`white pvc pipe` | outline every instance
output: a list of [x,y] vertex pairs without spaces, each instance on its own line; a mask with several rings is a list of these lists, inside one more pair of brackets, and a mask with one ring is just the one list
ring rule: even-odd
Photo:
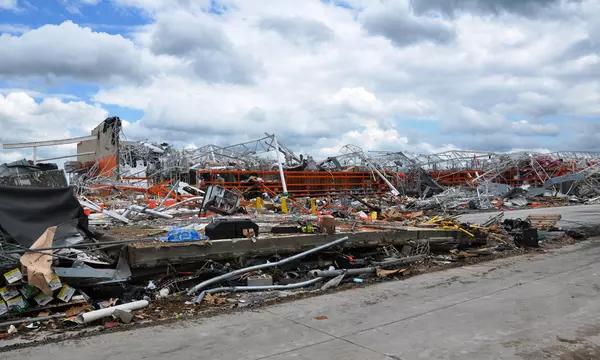
[[147,307],[150,303],[146,300],[141,300],[132,302],[102,309],[88,312],[77,315],[77,322],[83,324],[89,323],[102,318],[110,316],[114,313],[115,310],[120,310],[131,311],[136,310]]

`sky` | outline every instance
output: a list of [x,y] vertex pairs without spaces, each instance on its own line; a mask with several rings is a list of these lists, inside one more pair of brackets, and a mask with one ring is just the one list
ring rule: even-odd
[[[228,145],[259,138],[271,132],[294,151],[321,157],[337,154],[344,144],[355,144],[366,150],[387,150],[432,153],[455,149],[486,151],[600,151],[600,0],[398,0],[392,1],[334,0],[308,1],[281,0],[0,0],[0,143],[47,140],[85,135],[107,116],[118,116],[123,120],[126,139],[167,142],[183,149],[209,144]],[[74,153],[73,144],[38,150],[41,158]],[[0,163],[31,156],[31,151],[0,150]]]

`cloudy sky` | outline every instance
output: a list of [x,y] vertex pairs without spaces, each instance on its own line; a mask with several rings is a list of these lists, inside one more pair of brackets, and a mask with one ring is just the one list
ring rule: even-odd
[[[166,141],[181,147],[235,143],[261,137],[266,132],[275,132],[291,149],[320,156],[335,154],[342,145],[352,143],[373,150],[401,150],[417,152],[434,152],[452,149],[507,151],[523,149],[544,150],[600,150],[600,0],[404,0],[390,1],[332,0],[312,1],[208,0],[0,0],[0,142],[32,141],[84,135],[107,116],[118,116],[125,121],[125,135],[130,139]],[[0,162],[21,158],[30,152],[0,151]],[[60,155],[72,149],[46,149],[42,156]]]

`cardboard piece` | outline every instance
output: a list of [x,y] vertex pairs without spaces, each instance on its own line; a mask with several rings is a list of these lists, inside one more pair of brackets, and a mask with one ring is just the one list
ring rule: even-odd
[[[50,283],[54,274],[51,267],[52,263],[52,250],[42,250],[44,251],[28,252],[21,256],[20,261],[23,266],[27,268],[27,278],[29,284],[38,288],[46,295],[52,295],[53,291],[48,284]],[[52,247],[54,237],[57,227],[54,226],[49,228],[34,242],[30,248],[32,250]]]

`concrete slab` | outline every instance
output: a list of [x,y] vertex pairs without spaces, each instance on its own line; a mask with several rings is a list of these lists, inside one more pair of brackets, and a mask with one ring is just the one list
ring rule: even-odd
[[[562,228],[574,228],[582,226],[591,226],[598,225],[598,215],[600,212],[600,204],[592,204],[588,205],[582,205],[558,207],[540,208],[530,209],[514,210],[504,211],[504,218],[519,218],[524,219],[530,214],[534,214],[539,215],[543,214],[554,215],[561,215],[562,217],[558,224]],[[460,220],[475,223],[483,223],[490,217],[499,213],[498,211],[468,214],[460,216]]]
[[[590,265],[584,270],[569,271],[532,282],[526,282],[509,289],[449,307],[436,310],[404,320],[400,320],[389,324],[345,337],[353,342],[405,359],[449,359],[480,358],[509,359],[520,353],[531,353],[536,349],[541,349],[555,343],[557,336],[573,339],[573,334],[579,328],[588,324],[600,323],[598,292],[592,286],[600,284],[600,279],[589,285],[584,284],[598,269]],[[588,290],[577,289],[583,285]]]
[[[554,272],[553,267],[547,267],[543,272],[523,271],[514,268],[515,265],[524,266],[523,262],[533,257],[527,256],[503,259],[488,263],[452,269],[446,271],[414,277],[401,282],[388,282],[366,287],[326,295],[319,297],[319,306],[315,306],[314,302],[297,302],[293,308],[285,304],[268,307],[266,311],[340,337],[387,323],[411,318],[437,309],[451,306],[492,294],[499,290],[508,289],[522,283],[536,280]],[[328,321],[317,321],[313,319],[321,314],[328,317]],[[579,263],[567,263],[562,268],[576,268]],[[552,258],[556,255],[548,254],[547,258]],[[600,248],[596,251],[600,256]]]
[[11,353],[17,354],[19,359],[35,358],[71,360],[92,359],[120,360],[125,359],[167,359],[172,360],[207,359],[256,359],[319,343],[334,338],[323,333],[315,331],[302,325],[284,321],[279,318],[264,312],[252,312],[248,311],[197,322],[183,322],[167,326],[159,326],[96,336],[79,340],[19,350]]
[[128,245],[128,261],[131,268],[138,268],[153,267],[168,264],[185,264],[207,260],[224,260],[241,257],[252,257],[293,254],[330,242],[345,236],[350,237],[343,247],[372,247],[389,244],[395,245],[400,247],[410,240],[426,239],[433,237],[448,237],[455,238],[460,236],[458,231],[450,229],[435,229],[408,227],[403,227],[393,230],[379,230],[363,231],[354,233],[348,232],[331,235],[325,234],[303,234],[259,237],[254,241],[250,239],[226,239],[210,241],[210,245],[203,242],[170,243],[164,242],[141,242]]

